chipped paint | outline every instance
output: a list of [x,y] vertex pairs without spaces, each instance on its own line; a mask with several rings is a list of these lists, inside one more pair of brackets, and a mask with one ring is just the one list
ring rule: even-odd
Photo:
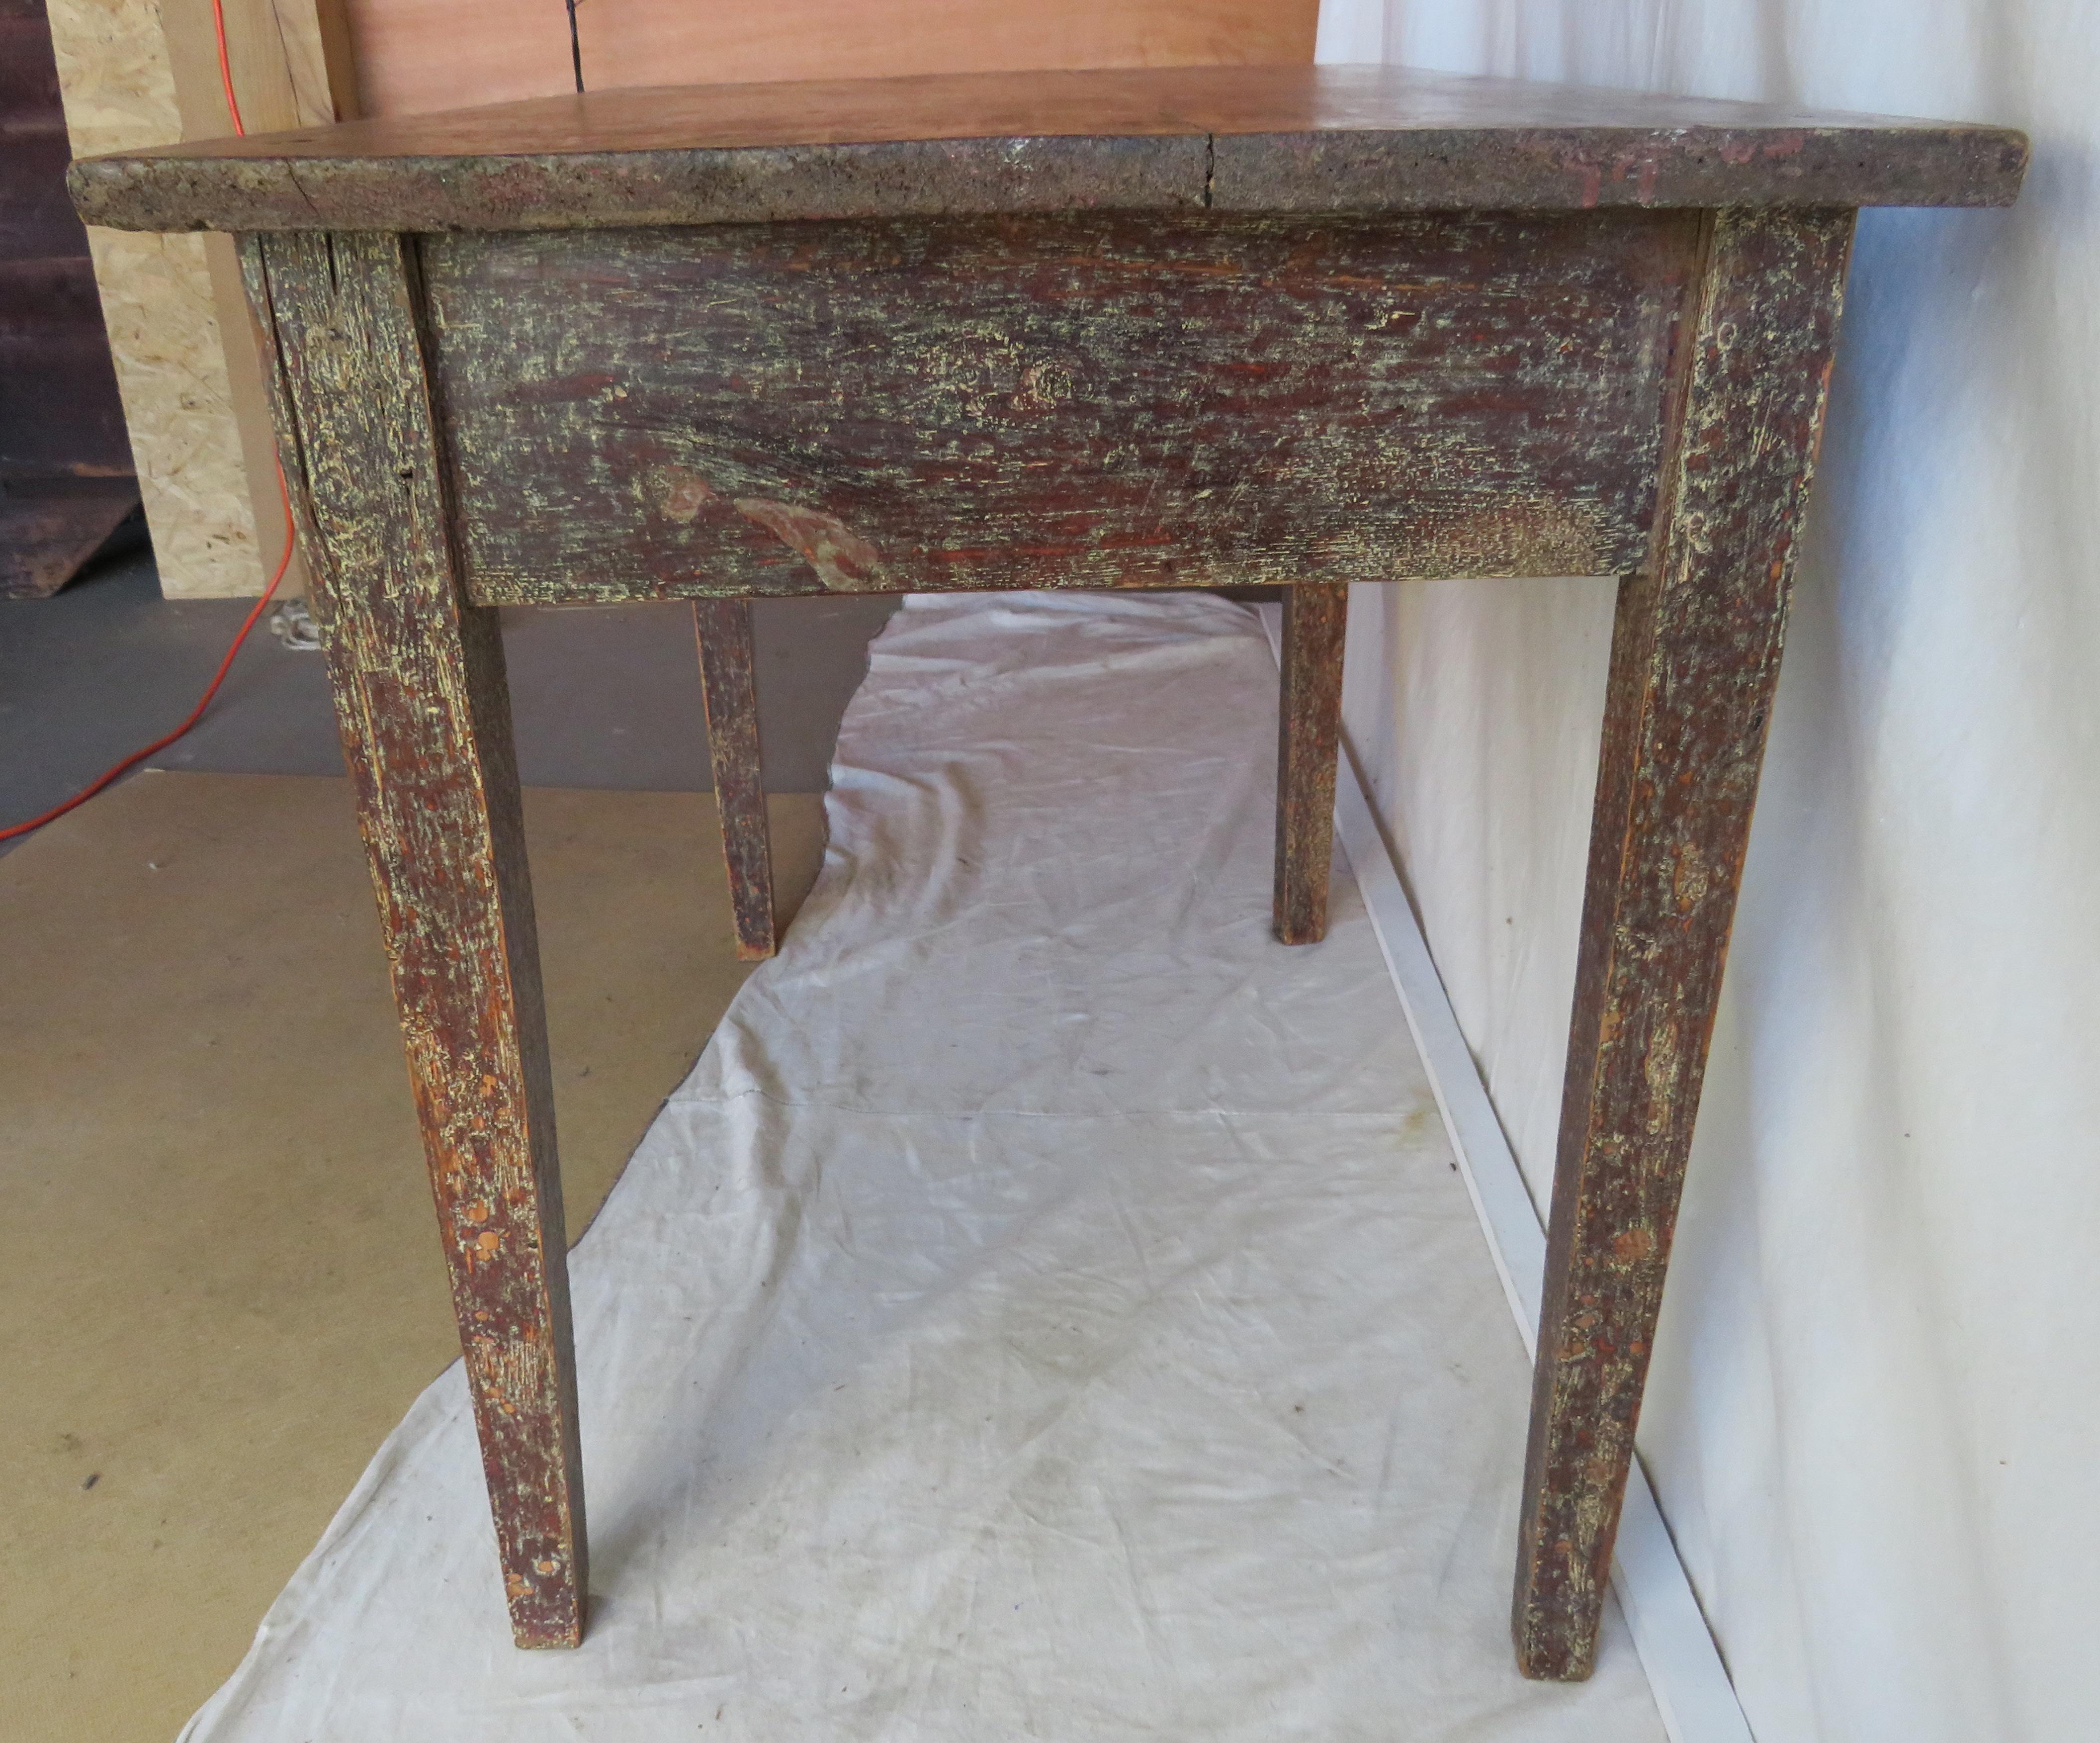
[[1302,585],[1289,590],[1283,607],[1273,907],[1274,934],[1285,944],[1314,942],[1325,937],[1331,866],[1335,794],[1339,762],[1340,704],[1348,586]]
[[761,757],[754,651],[748,602],[739,599],[696,600],[693,607],[712,771],[740,960],[760,960],[774,954],[776,935],[769,824]]
[[1590,1674],[1718,993],[1782,642],[1793,551],[1812,474],[1852,225],[1851,214],[1721,213],[1713,215],[1702,288],[1679,346],[1678,439],[1665,468],[1652,558],[1621,584],[1551,1211],[1513,1622],[1520,1668],[1531,1676],[1577,1680]]
[[878,550],[835,516],[815,510],[761,498],[734,498],[733,507],[748,519],[765,527],[806,562],[826,589],[849,593],[888,590]]
[[668,466],[652,468],[644,474],[645,488],[660,513],[676,524],[690,525],[706,505],[721,500],[705,479],[686,469]]
[[421,246],[460,496],[466,583],[477,603],[1039,586],[1150,586],[1621,572],[1642,560],[1651,521],[1668,341],[1685,293],[1695,220],[1683,214],[1609,213],[1593,217],[1229,219],[1098,215],[721,230],[429,237]]
[[582,1632],[586,1550],[551,1085],[500,636],[493,613],[464,607],[452,565],[449,518],[418,329],[412,265],[399,236],[301,235],[245,239],[242,254],[251,307],[275,346],[267,381],[315,594],[441,1227],[515,1639],[521,1646],[574,1645]]

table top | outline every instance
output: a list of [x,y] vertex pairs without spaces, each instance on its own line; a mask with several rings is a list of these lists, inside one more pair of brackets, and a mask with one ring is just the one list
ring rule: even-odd
[[193,143],[82,160],[69,174],[75,203],[88,223],[129,229],[530,229],[1102,209],[1306,213],[1718,206],[1992,205],[2014,201],[2027,160],[2025,136],[2008,129],[1364,67],[1294,66],[1004,73],[615,90]]

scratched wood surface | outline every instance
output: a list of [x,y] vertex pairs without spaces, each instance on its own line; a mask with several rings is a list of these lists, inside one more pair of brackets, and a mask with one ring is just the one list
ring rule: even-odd
[[1653,561],[1622,582],[1614,635],[1551,1213],[1513,1619],[1520,1668],[1532,1676],[1576,1679],[1589,1675],[1718,995],[1779,665],[1793,568],[1823,417],[1853,219],[1850,212],[1763,215],[1726,211],[1712,217],[1703,289],[1679,368],[1682,398]]
[[695,600],[694,609],[712,772],[736,930],[739,960],[760,960],[775,954],[776,936],[769,819],[763,784],[756,689],[756,664],[748,602],[738,598]]
[[2014,197],[2027,156],[2026,139],[2013,130],[1476,78],[1392,68],[1275,66],[966,74],[593,93],[105,157],[75,165],[70,186],[88,221],[120,228],[497,230],[1121,207],[1271,211],[1534,210],[1637,206],[2005,204]]
[[421,244],[470,598],[489,604],[726,593],[883,592],[975,587],[1204,585],[1416,577],[1623,573],[1647,550],[1670,333],[1683,302],[1694,220],[1684,214],[1618,213],[1539,218],[1265,220],[1110,216],[430,237]]
[[1325,937],[1332,854],[1335,797],[1340,746],[1340,708],[1348,589],[1343,584],[1295,585],[1283,594],[1273,911],[1274,933],[1286,945],[1317,942]]
[[571,1646],[580,1639],[588,1573],[565,1240],[536,933],[497,614],[464,603],[457,584],[408,253],[399,236],[300,235],[248,240],[243,264],[254,310],[273,342],[275,414],[317,582],[315,598],[404,1034],[474,1408],[514,1636],[519,1646]]

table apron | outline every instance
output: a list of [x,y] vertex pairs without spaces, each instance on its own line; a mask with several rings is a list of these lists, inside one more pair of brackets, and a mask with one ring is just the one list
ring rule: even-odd
[[1293,218],[1114,214],[428,236],[416,248],[428,362],[456,514],[462,586],[475,604],[1032,587],[1145,587],[1630,572],[1647,561],[1670,361],[1696,260],[1696,214],[1620,213]]

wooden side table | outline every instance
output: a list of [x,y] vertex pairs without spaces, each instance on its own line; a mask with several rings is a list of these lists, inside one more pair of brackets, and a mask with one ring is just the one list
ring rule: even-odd
[[697,604],[721,797],[746,948],[772,947],[745,605],[750,595],[957,589],[1288,584],[1277,912],[1286,942],[1321,932],[1347,584],[1426,577],[1609,575],[1621,580],[1568,1063],[1513,1615],[1525,1674],[1579,1679],[1590,1670],[1754,797],[1857,206],[2010,203],[2027,159],[2015,132],[1365,69],[1296,68],[984,76],[599,94],[84,161],[71,174],[82,214],[123,228],[234,232],[271,364],[280,448],[306,544],[427,1149],[518,1644],[573,1645],[583,1630],[586,1548],[551,1090],[496,606],[690,596]]

